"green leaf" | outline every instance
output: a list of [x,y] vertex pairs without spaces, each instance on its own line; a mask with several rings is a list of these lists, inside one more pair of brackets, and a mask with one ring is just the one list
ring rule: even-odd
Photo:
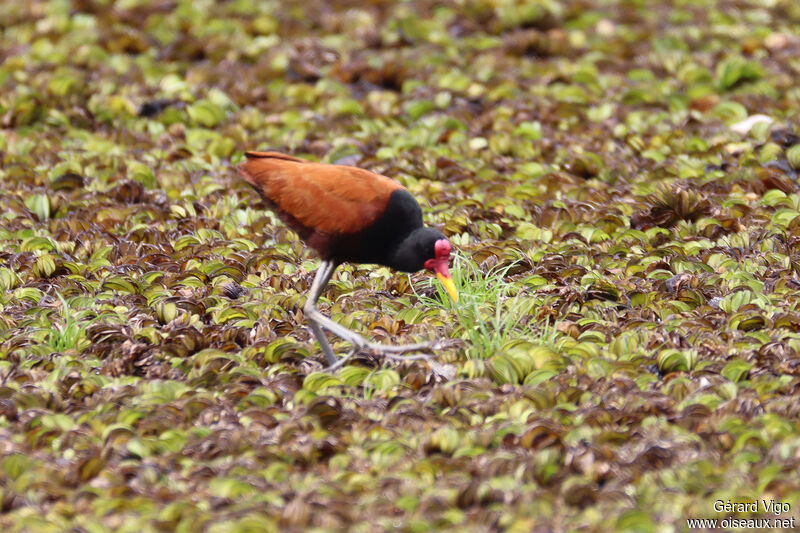
[[50,238],[38,236],[24,239],[20,246],[20,251],[24,252],[45,251],[49,252],[56,250],[56,245]]
[[51,210],[51,205],[49,197],[45,194],[34,194],[29,196],[25,197],[24,202],[25,206],[33,212],[37,216],[38,220],[43,221],[50,218]]
[[20,282],[19,276],[12,270],[6,267],[0,267],[0,291],[5,292],[15,288]]
[[724,368],[720,372],[722,376],[733,382],[737,383],[747,378],[752,367],[752,365],[746,361],[737,359],[735,359],[726,364]]
[[132,281],[121,276],[109,276],[103,280],[100,286],[100,290],[112,290],[118,292],[130,294],[137,294],[138,292],[136,285]]
[[408,103],[404,105],[404,110],[411,120],[415,120],[432,111],[436,108],[435,103],[429,100],[416,100]]
[[384,369],[382,370],[378,370],[373,372],[365,378],[363,384],[366,386],[372,385],[377,390],[382,391],[386,391],[400,383],[400,375],[393,369]]
[[747,109],[740,103],[733,101],[728,101],[718,104],[712,111],[712,115],[727,123],[735,122],[743,120],[748,116]]
[[516,384],[520,382],[520,376],[517,371],[515,363],[507,354],[494,356],[489,359],[486,364],[488,370],[493,379],[496,383],[507,384]]
[[730,57],[717,65],[716,73],[719,87],[724,90],[730,90],[740,83],[760,79],[763,75],[763,69],[759,63],[752,61],[747,61],[740,57]]
[[342,380],[338,377],[324,372],[313,372],[304,378],[303,388],[315,393],[319,393],[323,392],[328,388],[336,386],[340,386],[344,384]]
[[29,301],[33,303],[38,303],[41,299],[43,295],[42,291],[34,287],[23,287],[21,288],[17,288],[14,292],[14,297],[19,300],[25,300]]
[[33,267],[33,274],[38,277],[43,278],[48,278],[52,276],[56,270],[57,266],[56,261],[58,257],[51,254],[44,254],[37,257],[36,262]]
[[338,376],[342,381],[345,384],[349,386],[356,386],[361,385],[370,373],[370,369],[360,366],[345,366],[338,371]]
[[615,530],[619,532],[644,533],[648,533],[656,531],[656,527],[653,520],[647,512],[640,510],[631,510],[623,513],[617,521]]
[[659,369],[662,374],[679,371],[689,371],[693,369],[697,362],[697,351],[689,349],[684,350],[672,349],[665,349],[658,354],[657,361]]
[[790,147],[786,150],[786,158],[791,167],[796,170],[800,170],[800,144],[797,144]]
[[9,479],[13,480],[17,479],[36,464],[36,461],[23,454],[17,453],[11,453],[2,459],[0,463],[0,470],[2,470]]
[[536,370],[528,374],[525,378],[523,384],[528,385],[535,386],[545,382],[557,376],[559,372],[552,370],[544,369]]
[[152,451],[149,445],[142,440],[137,438],[134,438],[127,442],[126,447],[127,451],[143,459],[148,457],[151,455]]
[[513,134],[514,136],[531,141],[536,141],[542,139],[542,126],[540,122],[537,121],[533,122],[522,122],[514,129]]
[[211,494],[221,498],[229,498],[236,499],[256,492],[256,487],[237,479],[216,477],[211,479],[208,486]]
[[225,118],[225,110],[220,106],[207,99],[202,99],[187,107],[187,113],[194,124],[208,128],[213,128],[220,124]]
[[127,173],[129,178],[139,182],[149,189],[153,189],[157,187],[158,183],[152,170],[146,165],[137,161],[130,161],[127,166]]

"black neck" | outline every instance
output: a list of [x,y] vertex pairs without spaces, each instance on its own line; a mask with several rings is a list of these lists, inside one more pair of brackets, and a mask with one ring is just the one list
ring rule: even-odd
[[436,240],[445,238],[437,229],[427,227],[423,227],[414,230],[394,248],[384,264],[398,270],[408,272],[414,272],[422,269],[426,260],[434,257],[434,244]]

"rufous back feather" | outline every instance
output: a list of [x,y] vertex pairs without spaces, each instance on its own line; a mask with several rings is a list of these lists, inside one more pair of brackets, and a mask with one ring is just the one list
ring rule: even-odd
[[247,160],[238,167],[241,174],[267,201],[274,205],[279,215],[288,215],[308,229],[332,235],[339,235],[357,233],[370,226],[385,210],[392,192],[403,187],[399,183],[387,177],[356,167],[315,163],[277,152],[246,152]]

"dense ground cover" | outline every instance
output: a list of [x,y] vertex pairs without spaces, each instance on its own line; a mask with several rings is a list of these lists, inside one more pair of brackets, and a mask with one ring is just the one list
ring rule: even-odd
[[[267,530],[532,531],[598,530],[664,531],[686,528],[685,518],[772,517],[761,509],[715,512],[714,502],[781,501],[792,505],[780,518],[796,517],[800,494],[800,300],[799,104],[800,7],[795,0],[595,1],[584,0],[351,1],[35,0],[0,4],[0,528],[4,531],[255,531]],[[370,266],[343,266],[320,303],[337,320],[386,343],[450,338],[431,361],[385,366],[365,354],[330,375],[303,319],[302,304],[318,262],[235,174],[243,149],[272,148],[317,160],[359,165],[399,179],[421,200],[428,223],[440,226],[459,250],[455,271],[463,299],[453,306],[425,274],[403,275]]]

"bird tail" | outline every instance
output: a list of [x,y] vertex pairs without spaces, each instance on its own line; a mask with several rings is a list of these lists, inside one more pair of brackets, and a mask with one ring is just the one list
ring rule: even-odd
[[285,154],[277,152],[246,151],[245,155],[247,159],[238,166],[238,171],[242,178],[258,190],[263,196],[268,197],[269,195],[267,184],[272,176],[280,172],[281,168],[289,162],[294,163],[303,163],[304,160]]
[[274,159],[278,159],[295,162],[301,162],[299,163],[306,162],[299,158],[289,155],[278,152],[267,151],[269,152],[251,151],[246,151],[245,156],[249,159],[261,159],[265,158]]

